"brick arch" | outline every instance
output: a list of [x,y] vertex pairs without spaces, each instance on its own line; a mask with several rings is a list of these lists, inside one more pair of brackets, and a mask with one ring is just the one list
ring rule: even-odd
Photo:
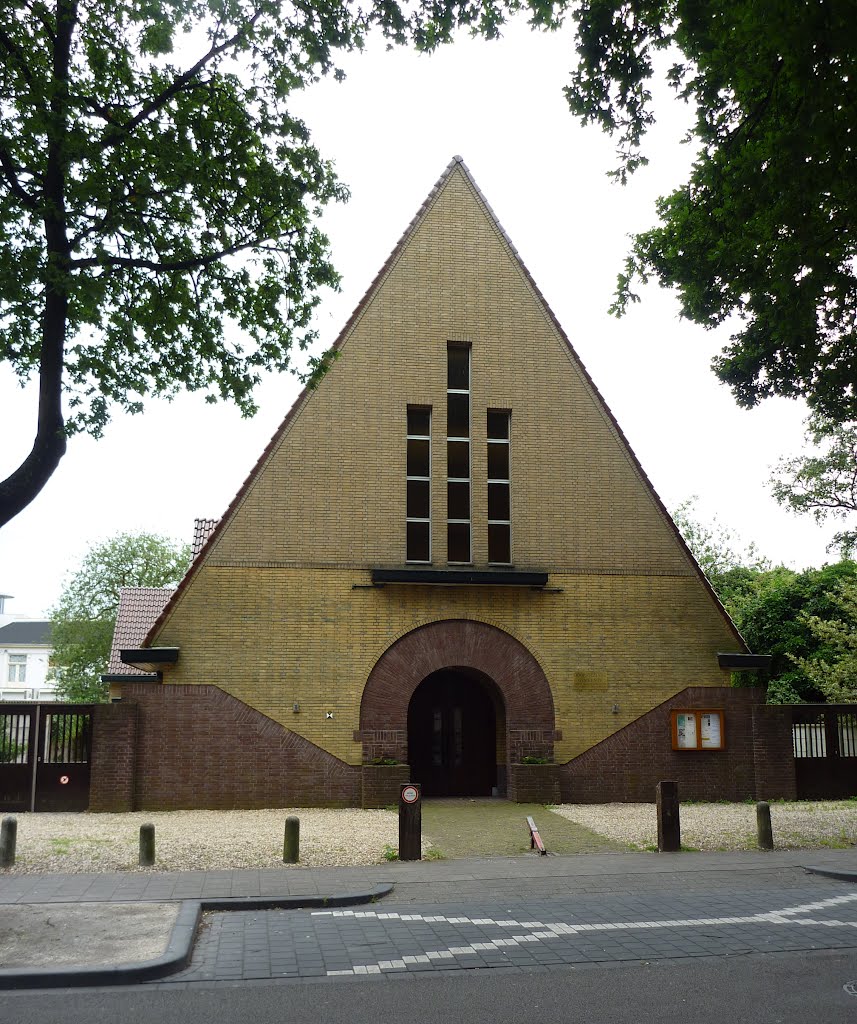
[[521,642],[497,627],[476,620],[441,620],[418,627],[397,640],[382,654],[369,674],[361,700],[360,727],[354,738],[362,741],[364,762],[383,755],[407,762],[407,717],[410,700],[418,685],[433,672],[448,668],[475,669],[489,677],[502,695],[505,709],[508,763],[519,761],[523,755],[553,757],[553,744],[556,737],[553,697],[547,678],[534,656]]

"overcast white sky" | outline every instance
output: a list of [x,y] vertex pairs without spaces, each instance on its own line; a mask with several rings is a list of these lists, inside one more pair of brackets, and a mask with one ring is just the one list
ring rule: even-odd
[[[805,410],[800,403],[772,399],[751,413],[740,409],[709,369],[710,359],[728,339],[729,331],[708,332],[678,319],[675,296],[649,285],[641,302],[621,321],[607,315],[616,277],[628,248],[627,234],[654,224],[654,199],[683,182],[693,152],[679,144],[688,115],[666,90],[658,93],[659,124],[645,144],[652,163],[623,188],[610,182],[605,173],[614,166],[613,143],[596,128],[583,129],[567,110],[561,92],[574,58],[568,34],[536,35],[517,25],[495,44],[466,39],[431,57],[374,48],[346,60],[346,83],[323,82],[298,98],[295,106],[353,194],[350,203],[327,212],[324,222],[343,281],[342,293],[327,297],[319,316],[322,343],[329,346],[452,155],[462,155],[615,415],[659,494],[670,508],[695,493],[703,518],[716,516],[774,560],[802,568],[832,559],[824,551],[834,526],[822,529],[777,507],[766,486],[769,469],[779,455],[799,451]],[[57,473],[36,501],[0,532],[0,593],[15,595],[6,611],[40,615],[56,600],[63,578],[90,545],[119,531],[147,530],[190,540],[194,516],[220,517],[300,389],[291,375],[268,378],[258,393],[260,414],[245,422],[233,407],[205,405],[201,397],[187,396],[170,404],[152,401],[142,416],[117,415],[101,441],[75,436]],[[8,369],[0,366],[0,475],[15,468],[31,446],[36,414],[34,388],[20,389]]]

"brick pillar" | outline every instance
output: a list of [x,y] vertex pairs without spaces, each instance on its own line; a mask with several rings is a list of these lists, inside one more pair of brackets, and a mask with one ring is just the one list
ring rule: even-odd
[[93,709],[92,728],[91,776],[89,810],[93,812],[118,812],[134,810],[134,791],[137,727],[137,705],[123,701],[118,703],[96,705]]
[[795,800],[797,795],[792,734],[792,705],[763,705],[753,708],[753,738],[756,796],[758,800],[769,801],[775,799]]

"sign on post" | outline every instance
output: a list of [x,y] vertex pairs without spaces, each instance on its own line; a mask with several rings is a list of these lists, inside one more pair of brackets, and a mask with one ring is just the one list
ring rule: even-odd
[[400,793],[399,810],[399,859],[403,861],[421,860],[421,788],[419,784],[409,783],[402,786]]

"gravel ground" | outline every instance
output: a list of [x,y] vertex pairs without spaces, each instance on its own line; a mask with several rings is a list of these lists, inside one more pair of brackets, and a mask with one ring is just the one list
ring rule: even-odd
[[156,867],[158,871],[281,867],[285,818],[292,813],[300,818],[300,853],[302,866],[361,865],[382,861],[385,845],[395,846],[398,842],[398,814],[383,810],[331,810],[298,808],[224,812],[218,811],[146,812],[115,814],[55,813],[18,813],[16,873],[62,872],[67,873],[142,870],[137,865],[140,824],[151,823],[156,827]]
[[[299,808],[225,812],[213,811],[147,812],[122,814],[18,813],[17,860],[14,873],[141,871],[137,864],[139,825],[152,822],[156,830],[156,869],[160,871],[282,867],[282,847],[285,816],[295,813],[301,820],[301,866],[360,865],[382,862],[386,848],[398,846],[398,818],[395,812],[380,810],[330,810]],[[849,847],[857,843],[857,800],[771,804],[775,845],[779,848]],[[682,841],[686,847],[703,850],[756,849],[754,804],[708,804],[683,804],[681,808]],[[634,848],[649,849],[656,845],[656,821],[654,804],[617,804],[609,805],[562,805],[551,810],[609,840]],[[487,830],[495,816],[492,806],[476,812],[465,804],[468,825],[481,814]],[[432,846],[432,834],[424,828],[424,851]],[[457,857],[469,851],[456,849]]]
[[[826,847],[847,848],[857,844],[857,800],[771,803],[771,815],[775,849],[819,848]],[[682,846],[705,851],[757,849],[755,804],[751,803],[687,803],[680,806],[680,817]],[[564,805],[552,808],[556,813],[595,832],[640,849],[651,849],[658,843],[655,804],[603,804],[599,805]]]

